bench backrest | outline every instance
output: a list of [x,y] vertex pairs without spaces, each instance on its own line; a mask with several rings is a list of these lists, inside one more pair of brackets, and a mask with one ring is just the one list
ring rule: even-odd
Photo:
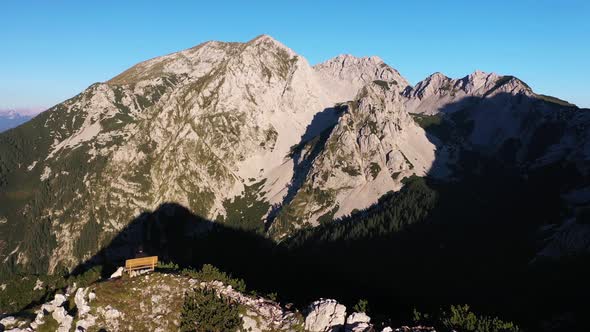
[[157,264],[158,260],[158,256],[149,256],[151,257],[146,257],[131,259],[126,260],[125,267],[128,271],[129,270],[144,268],[149,268],[147,267],[154,269]]

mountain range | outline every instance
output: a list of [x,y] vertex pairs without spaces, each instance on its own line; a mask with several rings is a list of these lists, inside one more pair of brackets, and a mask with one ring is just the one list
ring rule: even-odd
[[397,71],[377,57],[359,58],[345,54],[312,67],[304,58],[269,36],[263,35],[245,43],[207,42],[186,50],[142,62],[106,82],[94,84],[73,98],[57,105],[23,125],[0,135],[0,234],[0,259],[16,269],[33,267],[35,271],[55,272],[57,268],[70,268],[93,255],[136,217],[167,202],[179,203],[201,217],[282,240],[300,230],[341,218],[373,205],[384,194],[402,189],[406,177],[414,175],[448,181],[458,180],[467,165],[460,160],[468,151],[494,158],[517,169],[521,175],[554,165],[573,168],[557,193],[567,202],[587,203],[590,150],[590,112],[556,98],[536,94],[518,78],[477,71],[458,80],[436,73],[412,87]]
[[11,128],[15,127],[29,120],[35,116],[40,111],[34,110],[28,110],[0,109],[0,132],[4,131]]

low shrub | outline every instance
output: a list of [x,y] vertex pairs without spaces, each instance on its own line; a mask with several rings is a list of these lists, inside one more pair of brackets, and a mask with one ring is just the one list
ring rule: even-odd
[[226,332],[237,331],[241,324],[241,319],[239,315],[239,309],[238,305],[227,298],[217,294],[213,289],[206,288],[202,289],[199,288],[192,291],[186,295],[181,314],[181,331],[208,332]]

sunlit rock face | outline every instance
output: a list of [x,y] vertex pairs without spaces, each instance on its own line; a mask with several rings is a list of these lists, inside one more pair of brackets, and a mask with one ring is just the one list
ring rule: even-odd
[[[167,203],[177,203],[201,218],[268,235],[277,241],[301,228],[312,227],[374,204],[382,194],[402,188],[404,178],[412,175],[451,178],[450,166],[458,160],[457,149],[470,148],[493,155],[508,149],[513,160],[532,168],[563,160],[573,161],[586,170],[590,156],[588,113],[564,102],[534,94],[528,86],[514,77],[476,72],[462,79],[451,79],[436,73],[413,87],[398,72],[376,57],[359,58],[344,54],[312,67],[304,58],[271,37],[263,35],[245,43],[207,42],[186,50],[142,62],[106,82],[93,84],[80,94],[57,105],[15,129],[0,134],[0,258],[0,270],[47,272],[70,268],[92,257],[118,235],[127,240],[142,238],[142,231],[127,230],[131,222]],[[416,117],[444,115],[460,131],[450,138],[434,135],[423,129]],[[123,258],[131,252],[110,253]],[[540,146],[538,137],[549,137]]]

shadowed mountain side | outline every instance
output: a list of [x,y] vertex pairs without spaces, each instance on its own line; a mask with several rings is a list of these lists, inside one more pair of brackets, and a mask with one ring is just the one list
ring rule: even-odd
[[[492,96],[468,96],[455,101],[452,105],[445,105],[454,110],[449,113],[442,112],[434,115],[412,114],[414,120],[424,128],[429,139],[437,148],[436,159],[428,175],[433,176],[445,166],[451,166],[455,173],[453,177],[460,176],[465,166],[458,162],[459,154],[463,152],[480,154],[501,162],[507,167],[522,175],[527,172],[561,163],[575,165],[580,176],[584,177],[586,182],[580,182],[576,185],[588,185],[588,175],[590,168],[590,110],[577,108],[572,106],[553,102],[549,99],[532,97],[521,94],[498,93]],[[567,185],[575,185],[569,181]]]
[[[79,265],[73,270],[72,274],[77,275],[97,265],[104,265],[103,276],[108,277],[117,266],[124,265],[125,260],[141,255],[158,255],[160,261],[173,261],[183,265],[191,265],[196,255],[189,243],[205,236],[209,236],[220,228],[221,224],[206,219],[191,212],[187,207],[174,203],[164,203],[154,211],[142,213],[133,220],[110,241],[109,245],[103,248],[90,259]],[[252,233],[254,237],[263,238]],[[202,256],[201,252],[198,256]]]
[[338,120],[347,107],[346,105],[341,105],[331,108],[327,108],[322,111],[315,114],[311,122],[307,127],[305,132],[302,136],[299,144],[303,144],[309,141],[315,137],[319,135],[327,129],[331,128],[337,124]]
[[[590,275],[588,258],[582,253],[561,261],[541,260],[534,264],[529,263],[546,243],[546,234],[540,234],[541,227],[558,224],[578,212],[560,197],[564,192],[588,186],[588,160],[581,158],[573,145],[555,146],[560,144],[558,138],[569,134],[570,119],[588,116],[568,107],[545,113],[546,101],[527,100],[532,108],[515,118],[521,120],[520,140],[495,134],[487,146],[469,144],[464,138],[474,135],[481,125],[498,129],[505,119],[501,116],[510,109],[500,108],[496,117],[490,116],[485,124],[477,123],[493,103],[503,98],[487,100],[472,100],[475,108],[458,111],[433,123],[417,118],[438,147],[451,142],[450,151],[438,150],[436,163],[453,163],[453,180],[439,181],[433,177],[408,179],[401,192],[385,195],[372,207],[314,229],[304,229],[278,244],[262,235],[211,222],[176,203],[165,203],[153,212],[146,212],[136,218],[99,253],[73,271],[79,273],[98,264],[112,267],[104,270],[106,275],[127,258],[132,258],[141,248],[146,255],[158,255],[162,261],[173,261],[183,266],[199,266],[207,262],[245,280],[251,289],[264,292],[277,292],[282,300],[302,305],[320,297],[332,297],[351,305],[361,298],[368,299],[375,317],[393,317],[406,321],[413,307],[434,309],[452,303],[469,303],[481,311],[495,313],[528,326],[538,327],[541,321],[565,313],[579,314],[578,302],[590,293],[586,280]],[[556,160],[539,159],[547,150],[560,155]]]
[[[305,133],[301,137],[300,142],[292,147],[289,156],[293,162],[293,175],[289,185],[287,191],[280,204],[272,206],[265,223],[265,231],[269,230],[278,214],[286,206],[291,203],[297,193],[305,183],[314,160],[321,152],[325,148],[325,144],[337,123],[339,118],[346,110],[346,106],[331,108],[327,108],[315,115],[311,122],[307,127]],[[306,146],[310,146],[309,150],[304,153]]]

